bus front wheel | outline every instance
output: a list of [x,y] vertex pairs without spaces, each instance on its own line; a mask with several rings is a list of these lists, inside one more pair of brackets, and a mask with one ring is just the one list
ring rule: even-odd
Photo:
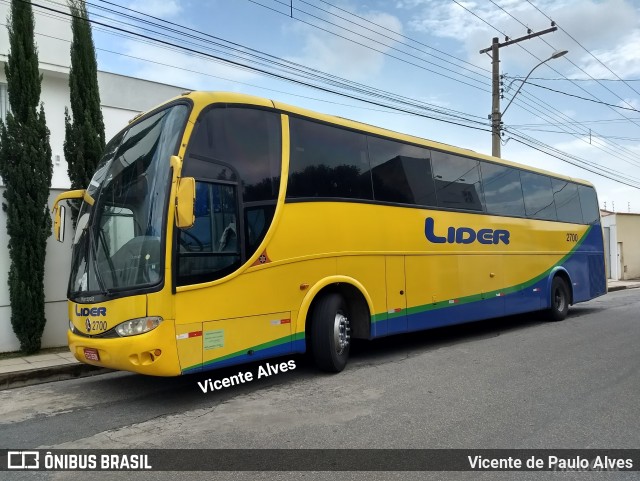
[[349,321],[347,305],[342,295],[335,293],[328,293],[319,298],[312,312],[311,325],[311,347],[315,363],[322,370],[329,372],[341,372],[346,365],[348,359],[351,340],[350,334],[351,330]]
[[557,276],[552,280],[551,291],[551,306],[548,312],[551,321],[561,321],[565,319],[569,309],[570,297],[568,285],[562,277]]

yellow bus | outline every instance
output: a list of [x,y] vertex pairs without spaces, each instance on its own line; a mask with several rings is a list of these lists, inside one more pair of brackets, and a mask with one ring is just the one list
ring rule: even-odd
[[603,241],[596,191],[589,183],[442,144],[260,98],[231,93],[188,92],[136,118],[110,141],[88,189],[60,194],[54,207],[56,237],[64,239],[64,199],[83,199],[74,235],[69,287],[69,347],[78,360],[90,364],[151,375],[173,376],[310,350],[320,369],[339,373],[346,365],[352,339],[367,339],[531,311],[544,311],[554,321],[565,318],[569,306],[606,293]]

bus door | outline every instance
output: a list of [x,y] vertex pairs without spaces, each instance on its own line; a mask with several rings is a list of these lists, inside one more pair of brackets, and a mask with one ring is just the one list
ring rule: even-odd
[[407,332],[407,320],[406,311],[407,305],[405,269],[405,256],[386,256],[385,260],[386,274],[387,312],[388,313],[387,330],[388,334]]

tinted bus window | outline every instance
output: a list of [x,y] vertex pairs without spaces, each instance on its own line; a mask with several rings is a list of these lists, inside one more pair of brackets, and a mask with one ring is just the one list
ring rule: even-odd
[[432,177],[430,156],[428,150],[414,146],[374,137],[368,137],[368,144],[374,193],[375,199],[381,201],[429,206],[436,206],[434,181]]
[[582,214],[578,192],[577,185],[573,183],[557,179],[552,179],[552,186],[554,193],[554,200],[557,212],[558,220],[564,222],[579,223],[583,222]]
[[540,174],[522,171],[520,172],[525,204],[526,214],[528,217],[545,220],[557,220],[553,194],[551,183],[551,178]]
[[600,218],[599,213],[599,207],[595,190],[591,187],[582,185],[578,185],[578,190],[583,218],[583,222],[586,224],[593,224],[598,222]]
[[291,158],[287,198],[321,197],[365,199],[373,199],[370,172],[365,135],[358,133],[298,118],[290,117],[291,141]]
[[500,215],[525,216],[525,211],[524,202],[519,170],[513,168],[481,161],[481,168],[483,188],[487,212],[493,214]]
[[216,107],[205,112],[198,121],[190,143],[189,152],[190,156],[185,164],[185,175],[214,180],[240,181],[242,186],[243,202],[250,202],[277,199],[280,178],[281,150],[280,115],[270,111],[237,107],[220,108]]
[[437,200],[437,206],[447,208],[480,211],[484,211],[484,205],[479,172],[479,161],[450,154],[433,151],[432,156],[432,161]]
[[194,209],[195,223],[191,228],[178,231],[178,270],[177,277],[178,285],[206,282],[220,278],[230,273],[240,266],[240,246],[236,215],[236,187],[232,185],[225,185],[196,182],[196,196]]

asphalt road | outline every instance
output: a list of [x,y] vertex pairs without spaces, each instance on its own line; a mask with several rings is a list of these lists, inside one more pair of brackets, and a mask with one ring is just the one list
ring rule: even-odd
[[[640,448],[640,289],[618,291],[572,308],[565,322],[547,323],[540,314],[530,314],[355,344],[347,370],[337,375],[321,374],[304,356],[284,357],[278,362],[295,360],[297,369],[214,392],[202,393],[197,382],[222,379],[239,371],[256,373],[265,362],[180,378],[150,378],[123,372],[0,391],[0,448],[345,448]],[[341,479],[600,479],[602,473],[510,473],[340,473]],[[335,473],[248,473],[190,473],[188,477],[205,479],[335,479]],[[31,473],[39,479],[86,479],[86,473]],[[185,479],[180,473],[137,473],[136,479]],[[91,475],[107,479],[131,479],[131,473],[103,473]],[[607,473],[607,479],[637,479],[637,473]],[[26,475],[15,479],[35,479]]]

